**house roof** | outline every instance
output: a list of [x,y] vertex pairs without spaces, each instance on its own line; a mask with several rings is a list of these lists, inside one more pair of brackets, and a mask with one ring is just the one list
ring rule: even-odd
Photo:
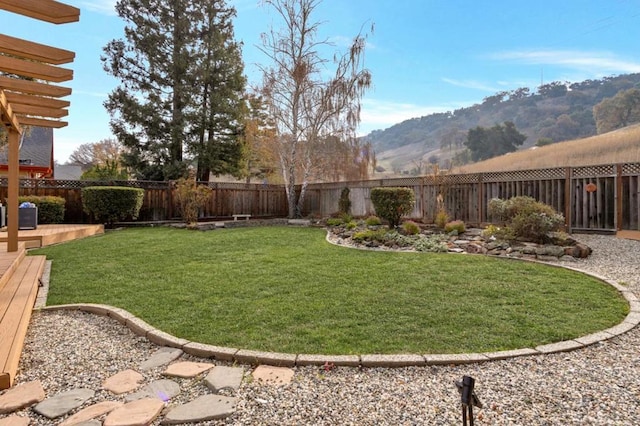
[[65,165],[56,164],[54,168],[54,179],[59,180],[79,180],[83,172],[81,166],[77,165],[69,165],[65,164]]
[[[51,168],[52,155],[53,149],[53,128],[33,127],[23,133],[20,143],[20,152],[19,159],[21,168],[29,166]],[[0,149],[0,165],[7,165],[8,145],[6,145]]]

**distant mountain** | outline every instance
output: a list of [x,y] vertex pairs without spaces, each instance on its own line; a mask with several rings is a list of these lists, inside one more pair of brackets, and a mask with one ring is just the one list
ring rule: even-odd
[[376,130],[365,137],[375,149],[379,165],[387,172],[420,174],[425,164],[439,162],[441,167],[448,167],[450,158],[463,147],[467,130],[479,126],[488,127],[508,121],[514,122],[518,130],[528,137],[522,148],[530,148],[542,137],[557,142],[595,135],[596,129],[592,107],[605,98],[613,97],[620,91],[640,86],[640,73],[636,73],[574,83],[554,82],[540,86],[534,94],[527,88],[499,92],[484,99],[482,103],[450,112],[433,114],[404,121],[384,130]]

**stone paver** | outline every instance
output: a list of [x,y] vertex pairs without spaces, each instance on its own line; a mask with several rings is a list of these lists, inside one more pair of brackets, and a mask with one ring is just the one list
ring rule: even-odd
[[205,379],[205,383],[208,388],[215,392],[218,392],[223,389],[227,389],[237,391],[241,384],[244,374],[244,369],[239,367],[216,366],[207,376]]
[[148,425],[159,416],[164,406],[164,402],[155,398],[145,398],[128,403],[114,410],[108,414],[103,424],[105,426],[144,426]]
[[64,392],[58,394],[41,402],[34,407],[34,411],[50,419],[56,418],[66,414],[79,407],[96,394],[92,389],[77,388]]
[[116,401],[104,401],[90,406],[69,417],[58,426],[70,426],[83,424],[102,415],[110,412],[124,405],[122,402]]
[[265,384],[279,386],[291,383],[294,375],[294,370],[284,367],[276,367],[264,365],[261,365],[256,368],[252,374],[254,379]]
[[180,385],[174,381],[166,379],[163,379],[152,382],[140,390],[140,391],[126,396],[125,399],[128,402],[141,399],[150,398],[154,398],[166,402],[180,393]]
[[103,388],[115,394],[120,394],[132,391],[138,387],[140,383],[144,380],[144,376],[134,370],[129,369],[120,372],[106,379],[102,384]]
[[235,412],[236,398],[214,395],[203,395],[189,403],[178,406],[170,410],[161,422],[163,424],[176,424],[200,422],[210,420],[222,419],[229,416]]
[[33,381],[12,388],[8,390],[0,396],[0,414],[11,413],[25,407],[27,407],[44,400],[45,396],[44,390],[40,381]]
[[163,374],[167,376],[185,378],[191,378],[196,376],[216,366],[210,363],[186,362],[177,362],[179,363],[170,364],[167,368]]
[[0,419],[0,426],[28,426],[30,421],[28,417],[23,417],[15,415]]
[[180,349],[168,347],[163,347],[157,351],[148,359],[140,364],[139,369],[142,371],[147,371],[170,363],[182,355],[183,351]]

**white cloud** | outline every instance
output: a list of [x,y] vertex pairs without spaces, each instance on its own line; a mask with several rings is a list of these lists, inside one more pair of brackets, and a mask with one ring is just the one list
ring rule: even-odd
[[117,0],[94,0],[90,1],[80,1],[80,7],[89,10],[100,13],[108,15],[116,15],[115,6]]
[[500,90],[500,89],[493,86],[488,85],[485,83],[473,80],[459,80],[447,78],[442,78],[442,81],[458,87],[461,87],[471,89],[484,91],[489,92],[496,92]]
[[451,111],[461,107],[461,104],[451,105],[419,105],[407,103],[400,103],[392,101],[388,101],[371,99],[363,99],[361,107],[361,122],[358,134],[365,135],[374,130],[385,129],[393,125],[412,118],[416,118],[440,112]]
[[586,51],[560,50],[522,50],[520,51],[512,51],[500,52],[490,55],[491,59],[502,61],[509,61],[519,63],[544,66],[549,65],[560,66],[565,68],[602,74],[623,73],[635,73],[640,72],[640,62],[635,62],[624,59],[610,52],[602,51],[596,51],[592,52]]

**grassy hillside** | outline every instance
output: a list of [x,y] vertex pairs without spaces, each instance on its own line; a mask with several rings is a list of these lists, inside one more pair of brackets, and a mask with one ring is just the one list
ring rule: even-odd
[[558,143],[538,148],[531,148],[497,157],[484,161],[456,168],[452,173],[471,173],[495,171],[504,171],[545,168],[623,163],[634,162],[640,162],[640,123],[622,129],[595,136]]

